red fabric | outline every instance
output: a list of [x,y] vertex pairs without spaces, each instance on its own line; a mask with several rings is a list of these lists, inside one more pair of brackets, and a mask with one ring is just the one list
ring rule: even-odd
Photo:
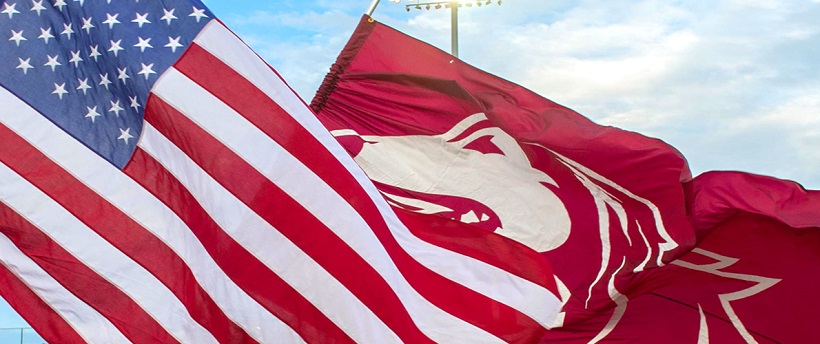
[[[820,279],[820,192],[806,190],[793,182],[738,172],[708,172],[683,185],[690,191],[687,201],[692,210],[691,222],[697,226],[704,239],[693,249],[668,266],[643,274],[634,283],[641,286],[642,292],[629,302],[624,316],[605,341],[627,340],[640,342],[695,343],[702,330],[713,343],[747,343],[749,336],[758,343],[807,343],[820,341],[820,332],[815,325],[820,315],[820,299],[812,296]],[[549,332],[544,342],[566,340],[570,338],[586,341],[600,324],[591,322]]]
[[[668,263],[680,253],[675,247],[689,248],[695,242],[694,232],[686,221],[683,192],[679,182],[690,177],[685,159],[673,148],[658,140],[614,128],[599,126],[580,115],[519,86],[474,68],[435,48],[365,18],[340,56],[312,104],[320,120],[331,130],[353,130],[361,136],[342,136],[337,139],[355,156],[362,156],[361,149],[376,147],[368,136],[391,138],[414,135],[430,137],[442,134],[477,113],[485,113],[487,118],[447,141],[457,141],[486,129],[500,129],[514,140],[531,165],[513,173],[544,173],[556,182],[535,184],[561,199],[572,222],[570,235],[562,247],[542,253],[556,265],[555,273],[574,295],[566,306],[568,322],[577,322],[614,306],[608,287],[610,282],[624,292],[636,270],[657,267],[659,259]],[[489,215],[487,220],[473,224],[495,230],[499,213],[482,206],[482,200],[410,190],[374,179],[384,192],[401,197],[422,199],[451,207],[450,217],[457,218],[473,208]],[[477,151],[491,156],[499,149],[488,136],[464,146],[464,151]],[[408,169],[418,168],[420,176],[428,166],[414,166],[417,162],[429,157],[407,157],[402,161],[392,153],[395,158],[386,164],[407,164]],[[662,215],[665,228],[658,228],[653,208],[666,209]],[[626,210],[621,219],[613,206],[604,203],[603,197]],[[370,176],[384,173],[362,166]],[[511,192],[507,201],[514,202],[522,197]],[[581,168],[595,171],[595,175],[583,172]],[[460,181],[448,180],[441,183],[456,183]],[[493,185],[475,185],[481,188]]]
[[746,212],[768,216],[796,228],[820,227],[820,202],[820,191],[806,190],[799,184],[770,177],[738,172],[709,172],[701,175],[695,180],[686,184],[692,216],[692,223],[698,230],[707,230],[717,225],[739,212]]
[[[820,196],[794,183],[736,172],[711,172],[693,179],[681,153],[659,140],[593,123],[581,115],[517,85],[474,68],[444,52],[364,17],[310,105],[396,208],[421,214],[436,222],[430,214],[463,221],[505,235],[510,216],[504,217],[505,202],[518,218],[547,213],[545,231],[558,231],[562,222],[549,222],[562,216],[559,208],[541,208],[518,186],[492,189],[517,178],[543,178],[528,188],[542,188],[559,199],[571,223],[566,240],[544,246],[524,237],[515,240],[537,249],[552,262],[555,275],[571,293],[564,303],[565,320],[545,336],[544,341],[590,342],[599,341],[697,342],[699,333],[718,343],[748,340],[786,342],[813,335],[790,325],[818,317],[795,308],[817,283],[814,272],[820,262],[810,248],[817,247],[815,230],[820,224]],[[516,166],[509,168],[480,162],[484,159]],[[513,158],[519,150],[526,159]],[[804,320],[787,320],[798,315]]]
[[[820,228],[796,229],[767,217],[745,213],[739,213],[711,230],[709,235],[698,245],[696,250],[681,257],[677,262],[688,262],[702,266],[720,262],[701,253],[712,252],[728,258],[726,267],[709,273],[673,264],[643,276],[639,281],[647,291],[630,300],[624,317],[605,341],[628,340],[647,343],[696,343],[700,332],[705,330],[711,343],[747,343],[742,334],[746,331],[757,343],[815,343],[820,339],[815,323],[820,315],[820,299],[812,296],[819,282],[820,263]],[[563,338],[573,330],[588,331],[593,328],[580,326],[575,329],[569,328],[548,334],[547,339]],[[751,295],[727,302],[728,308],[721,303],[721,298],[744,292]],[[703,310],[706,327],[701,328],[699,308]],[[728,310],[736,314],[737,320],[733,323]]]

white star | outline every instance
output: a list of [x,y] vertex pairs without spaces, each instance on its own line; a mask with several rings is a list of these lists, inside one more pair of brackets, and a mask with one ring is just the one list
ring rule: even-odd
[[150,74],[156,74],[156,73],[153,69],[154,63],[147,65],[141,63],[142,68],[140,72],[137,74],[141,74],[144,75],[146,80],[149,78]]
[[40,16],[41,12],[42,11],[47,9],[42,5],[43,1],[43,0],[38,1],[34,0],[32,0],[32,9],[31,7],[30,11],[37,11],[37,15]]
[[168,44],[165,45],[165,47],[167,47],[171,48],[174,53],[176,49],[183,46],[183,45],[179,43],[181,36],[179,36],[175,38],[173,38],[169,36],[168,38],[169,40]]
[[124,84],[129,77],[130,79],[130,77],[127,73],[127,68],[121,68],[123,69],[117,68],[118,72],[118,76],[117,79],[121,80]]
[[41,28],[41,35],[37,37],[44,40],[45,44],[48,44],[48,40],[51,38],[55,38],[54,37],[51,32],[51,27],[50,27],[46,29]]
[[207,18],[208,16],[204,13],[205,9],[198,9],[195,7],[193,7],[193,12],[188,16],[195,17],[197,22],[198,23],[203,17]]
[[79,90],[83,92],[83,96],[87,94],[87,90],[92,88],[88,83],[88,78],[82,80],[78,79],[78,81],[80,84],[77,88],[77,90]]
[[108,91],[109,86],[111,83],[111,82],[108,78],[108,73],[104,74],[100,74],[101,82],[98,84],[104,86]]
[[97,106],[96,106],[92,108],[87,106],[88,112],[85,116],[87,118],[91,118],[92,123],[94,123],[96,118],[97,117],[101,116],[101,114],[97,112]]
[[174,14],[175,9],[172,9],[169,11],[165,9],[163,9],[164,14],[161,18],[160,20],[165,20],[167,21],[167,25],[171,25],[170,24],[173,19],[178,19]]
[[141,15],[138,13],[136,13],[136,18],[131,21],[132,22],[137,23],[139,28],[141,28],[145,24],[151,23],[147,18],[148,14],[147,12]]
[[8,40],[11,41],[15,41],[16,45],[19,46],[21,41],[28,40],[22,36],[23,30],[16,32],[13,30],[11,30],[12,34],[12,37]]
[[53,6],[58,8],[61,12],[63,10],[63,6],[64,8],[67,4],[66,5],[65,0],[56,0],[53,5]]
[[70,24],[64,24],[64,30],[60,33],[66,35],[68,40],[72,39],[71,38],[71,34],[73,34],[75,33],[72,28],[72,24],[68,23]]
[[28,69],[30,69],[34,68],[30,63],[31,58],[27,58],[26,60],[21,59],[23,58],[18,58],[18,59],[20,63],[16,68],[18,69],[22,69],[24,73],[24,75],[26,74]]
[[118,53],[118,51],[124,50],[120,45],[122,40],[121,39],[116,42],[115,43],[112,39],[110,42],[111,46],[108,50],[109,52],[113,52],[115,57],[117,57]]
[[144,39],[142,37],[138,37],[139,42],[133,46],[135,47],[139,47],[141,51],[142,52],[143,52],[148,48],[153,48],[153,46],[149,44],[149,43],[151,39],[152,38]]
[[95,45],[90,47],[91,51],[89,54],[89,57],[94,59],[95,63],[96,62],[98,57],[102,55],[98,50],[98,45]]
[[110,14],[106,13],[107,19],[101,23],[106,24],[110,25],[109,26],[109,29],[112,29],[115,24],[119,23],[121,22],[117,20],[118,14],[119,13],[114,14],[113,16]]
[[137,112],[141,104],[139,104],[137,96],[132,96],[134,97],[129,97],[130,103],[130,107],[134,108]]
[[61,100],[63,95],[68,93],[65,89],[65,83],[59,85],[55,83],[54,82],[55,90],[51,93],[53,94],[57,94],[60,100]]
[[12,19],[13,15],[13,14],[20,13],[20,12],[15,9],[16,5],[16,3],[9,5],[8,3],[4,3],[4,8],[0,13],[8,14],[10,19]]
[[75,68],[78,67],[79,62],[85,61],[80,57],[80,51],[78,50],[79,51],[71,52],[72,58],[68,61],[75,64]]
[[52,56],[48,55],[47,54],[48,62],[43,65],[46,66],[50,66],[53,72],[54,71],[55,71],[56,66],[60,66],[62,64],[56,60],[60,59],[59,58],[59,55]]
[[81,30],[86,30],[86,32],[90,34],[90,29],[96,27],[91,23],[92,17],[87,17],[89,18],[83,18],[83,24],[81,28]]
[[121,107],[120,102],[118,99],[116,102],[112,101],[110,101],[111,105],[111,108],[107,111],[110,112],[114,112],[115,114],[115,116],[119,117],[119,113],[125,109]]
[[129,139],[133,138],[133,137],[130,133],[130,128],[127,128],[124,130],[120,128],[121,135],[117,138],[123,140],[127,145]]

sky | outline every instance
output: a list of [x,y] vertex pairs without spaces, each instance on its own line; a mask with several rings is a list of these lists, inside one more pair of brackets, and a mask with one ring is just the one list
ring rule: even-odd
[[[460,58],[470,64],[535,91],[545,97],[573,109],[600,124],[611,125],[664,140],[684,153],[695,175],[710,170],[738,170],[794,180],[811,189],[820,189],[820,20],[820,0],[732,0],[696,1],[674,0],[645,1],[633,0],[588,1],[578,0],[504,0],[500,6],[495,0],[488,6],[464,8],[459,12]],[[308,103],[316,89],[372,0],[205,0],[210,9],[275,68]],[[448,10],[405,10],[406,0],[397,3],[382,0],[373,16],[377,20],[449,52],[450,48],[450,15]],[[24,322],[0,300],[0,327],[24,326]]]
[[[526,87],[550,99],[575,110],[600,124],[611,125],[661,139],[679,149],[687,158],[694,175],[711,170],[740,170],[797,181],[808,188],[820,189],[820,21],[820,0],[612,1],[504,0],[500,6],[495,1],[489,6],[464,8],[459,12],[460,58],[468,63]],[[206,5],[263,57],[308,102],[371,0],[310,0],[292,1],[206,0]],[[383,0],[374,13],[374,19],[450,52],[450,10],[405,10],[406,0],[399,3]]]

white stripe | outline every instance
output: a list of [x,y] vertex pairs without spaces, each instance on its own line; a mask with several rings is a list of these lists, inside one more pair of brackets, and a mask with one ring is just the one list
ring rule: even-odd
[[591,340],[587,343],[592,344],[597,343],[606,338],[616,327],[624,315],[628,304],[628,298],[618,291],[614,285],[615,277],[625,267],[626,258],[622,258],[622,262],[612,275],[608,284],[608,288],[610,299],[616,303],[616,306],[609,320],[602,330]]
[[698,302],[698,308],[700,320],[699,325],[698,341],[697,344],[709,344],[709,332],[707,319],[700,304]]
[[[22,281],[34,293],[47,304],[62,318],[86,341],[92,343],[130,343],[125,336],[104,317],[68,291],[22,252],[4,235],[0,232],[0,262]],[[7,167],[0,162],[0,170],[6,171]],[[1,178],[3,185],[7,183],[6,179]]]
[[[10,195],[18,206],[28,208],[20,210],[70,252],[128,295],[173,336],[185,343],[206,343],[215,341],[214,337],[192,319],[180,301],[150,273],[111,246],[103,239],[45,196],[38,192],[44,198],[32,202],[25,194]],[[0,88],[0,103],[14,110],[0,112],[0,121],[26,139],[38,149],[70,173],[90,186],[108,200],[119,199],[121,203],[139,204],[146,197],[139,197],[140,193],[130,191],[128,186],[137,185],[121,173],[118,169],[95,154],[6,90]],[[159,220],[163,214],[152,214]],[[167,225],[167,219],[161,223]],[[55,208],[50,211],[46,208]]]
[[95,232],[41,191],[18,176],[4,165],[0,165],[0,180],[10,181],[0,191],[0,199],[28,220],[84,264],[129,296],[169,332],[174,337],[183,342],[197,341],[197,343],[214,342],[213,338],[193,320],[175,297],[152,275],[124,254],[112,246]]
[[607,199],[612,196],[602,188],[593,182],[584,174],[569,164],[565,164],[573,173],[578,181],[588,189],[594,201],[598,216],[598,226],[601,243],[601,266],[594,280],[588,287],[588,292],[585,304],[585,308],[589,307],[589,303],[593,296],[593,290],[603,278],[606,272],[609,267],[612,247],[610,232],[610,223],[609,212],[607,208],[607,204],[616,203]]
[[[560,301],[552,292],[524,279],[485,263],[424,242],[411,234],[395,215],[386,202],[363,172],[302,102],[277,76],[269,72],[270,68],[241,43],[233,34],[218,23],[214,22],[205,27],[195,42],[241,74],[269,96],[294,117],[326,147],[334,154],[362,185],[385,218],[386,222],[401,246],[412,256],[424,265],[441,275],[498,301],[508,305],[528,315],[546,327],[553,322],[560,307]],[[327,215],[338,218],[325,223],[336,223],[346,221],[352,215],[343,213],[337,208],[325,208],[333,210],[333,214]],[[269,161],[252,164],[261,171],[265,171]],[[251,159],[254,154],[241,154],[245,159]],[[261,151],[267,151],[257,147]]]
[[[175,175],[227,234],[233,238],[319,309],[332,321],[356,341],[363,343],[395,343],[401,340],[388,328],[357,298],[339,282],[303,251],[213,179],[178,148],[146,122],[140,147],[161,162],[168,171]],[[203,100],[198,96],[193,99]]]

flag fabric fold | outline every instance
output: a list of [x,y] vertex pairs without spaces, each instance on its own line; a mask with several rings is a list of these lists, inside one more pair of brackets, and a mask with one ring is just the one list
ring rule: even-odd
[[[696,247],[664,268],[649,272],[638,281],[645,291],[630,302],[624,317],[607,339],[647,342],[661,342],[700,343],[704,341],[726,343],[791,343],[814,342],[820,339],[820,333],[813,324],[819,315],[820,303],[812,294],[819,278],[816,272],[820,270],[820,192],[802,189],[797,183],[745,173],[716,171],[703,174],[684,185],[687,190],[692,222],[702,236]],[[559,335],[547,337],[549,342],[567,335],[561,331]],[[584,324],[575,329],[592,328],[592,324]]]
[[282,79],[197,0],[162,1],[46,2],[3,1],[0,30],[14,35],[0,50],[0,274],[0,294],[49,342],[139,343],[402,342],[527,342],[541,337],[561,307],[548,261],[527,247],[450,220],[431,225],[394,212],[367,177]]
[[800,228],[820,227],[820,215],[818,215],[820,191],[806,190],[799,184],[770,177],[738,172],[715,171],[699,175],[697,179],[685,185],[688,196],[687,203],[690,209],[690,219],[695,229],[706,230],[719,224],[740,211],[770,217],[791,227]]
[[[797,332],[788,319],[815,319],[814,307],[801,311],[799,301],[812,293],[809,286],[817,284],[816,270],[820,262],[812,250],[820,216],[817,192],[804,190],[794,183],[737,172],[710,172],[693,179],[683,156],[665,142],[631,132],[596,124],[577,113],[517,85],[473,67],[436,48],[412,38],[365,16],[334,64],[310,105],[314,112],[360,166],[394,208],[417,215],[418,220],[436,222],[443,218],[468,224],[517,241],[542,253],[552,264],[562,301],[562,311],[543,341],[589,342],[628,341],[697,343],[710,342],[794,342],[799,338],[818,338],[810,328]],[[772,253],[783,259],[768,259]]]

